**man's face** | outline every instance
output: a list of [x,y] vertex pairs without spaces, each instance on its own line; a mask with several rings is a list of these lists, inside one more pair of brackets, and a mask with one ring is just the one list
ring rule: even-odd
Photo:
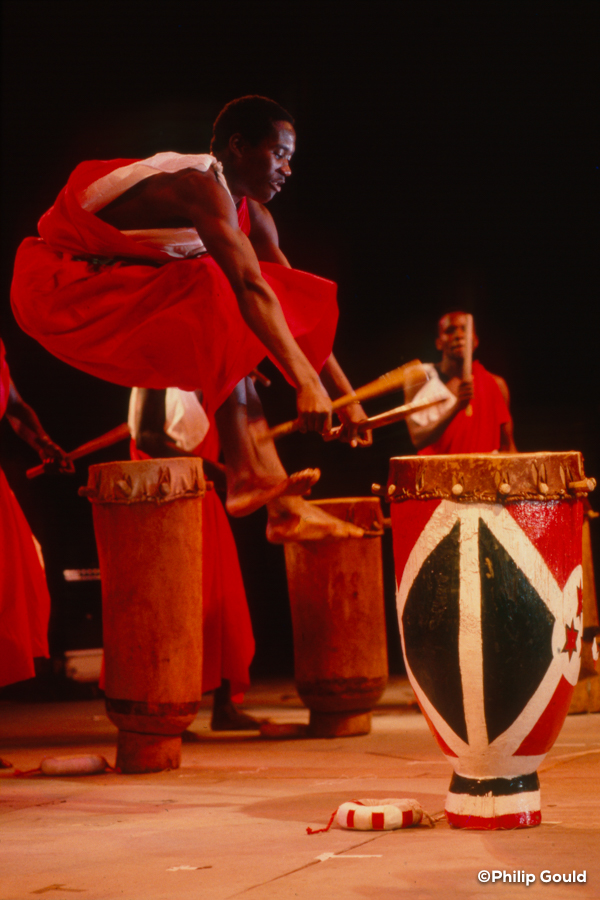
[[295,150],[296,135],[293,126],[285,121],[274,122],[272,132],[255,147],[245,142],[240,142],[239,147],[240,154],[236,172],[237,186],[243,188],[244,195],[265,204],[281,191],[287,177],[291,175],[290,161]]
[[[436,341],[436,346],[446,358],[455,359],[463,359],[464,355],[466,339],[466,326],[467,318],[464,313],[450,313],[442,318],[439,323],[438,337]],[[477,347],[478,341],[473,329],[473,347]]]

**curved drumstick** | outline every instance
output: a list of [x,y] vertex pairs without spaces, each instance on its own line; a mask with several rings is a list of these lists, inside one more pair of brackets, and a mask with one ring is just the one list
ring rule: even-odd
[[[353,392],[337,399],[332,402],[332,410],[337,410],[356,402],[360,402],[377,397],[390,392],[402,389],[408,380],[415,386],[428,380],[425,370],[419,360],[414,360],[383,375]],[[265,437],[269,437],[275,440],[284,435],[289,434],[297,430],[299,426],[298,420],[293,420],[281,424],[271,429],[265,433]]]

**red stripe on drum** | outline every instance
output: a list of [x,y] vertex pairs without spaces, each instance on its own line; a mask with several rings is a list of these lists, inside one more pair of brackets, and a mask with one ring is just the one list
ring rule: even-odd
[[541,811],[521,812],[492,817],[483,817],[468,815],[460,815],[445,810],[446,816],[449,824],[453,827],[465,829],[488,830],[499,830],[532,827],[540,825],[542,820]]
[[371,822],[373,830],[384,830],[384,813],[378,812],[373,812],[371,818]]
[[560,732],[572,698],[574,686],[561,675],[561,679],[551,699],[534,726],[513,755],[518,756],[537,756],[546,753],[553,745]]
[[347,827],[352,828],[354,827],[355,814],[355,810],[353,809],[349,809],[347,815]]
[[434,512],[442,501],[438,499],[430,500],[396,503],[392,503],[390,512],[393,525],[393,536],[394,556],[396,577],[399,582],[411,552],[415,544]]
[[583,510],[582,504],[565,502],[550,505],[546,503],[521,502],[507,505],[507,510],[539,552],[556,580],[562,592],[573,570],[581,561],[581,537]]
[[414,823],[414,815],[413,810],[402,811],[402,828],[411,827]]

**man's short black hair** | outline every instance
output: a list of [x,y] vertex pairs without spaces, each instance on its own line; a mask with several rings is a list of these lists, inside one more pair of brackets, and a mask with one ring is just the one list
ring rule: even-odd
[[211,152],[218,151],[226,147],[231,135],[238,133],[254,147],[270,134],[274,123],[278,121],[286,121],[293,125],[294,120],[290,113],[277,103],[269,98],[256,95],[249,95],[231,101],[222,109],[214,123],[211,144]]

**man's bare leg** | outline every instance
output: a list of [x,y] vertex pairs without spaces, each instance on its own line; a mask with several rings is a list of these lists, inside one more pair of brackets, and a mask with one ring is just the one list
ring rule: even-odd
[[336,540],[363,536],[363,530],[352,524],[343,521],[306,502],[303,498],[320,476],[319,469],[308,469],[288,476],[280,461],[273,441],[266,436],[268,425],[264,417],[261,403],[251,379],[247,378],[236,386],[235,390],[218,412],[216,418],[222,445],[226,447],[227,493],[226,508],[234,516],[246,515],[263,505],[267,505],[269,518],[266,537],[273,543],[307,540]]
[[240,381],[230,396],[216,413],[215,418],[225,456],[227,488],[226,508],[230,515],[238,517],[248,515],[275,498],[283,494],[300,496],[309,492],[320,476],[319,469],[306,469],[288,476],[279,459],[271,440],[261,440],[261,436],[268,430],[260,402],[250,377]]
[[363,537],[364,530],[353,524],[342,520],[327,513],[319,507],[306,502],[302,497],[292,496],[281,496],[267,503],[268,519],[266,537],[272,543],[283,543],[297,541],[333,541]]

